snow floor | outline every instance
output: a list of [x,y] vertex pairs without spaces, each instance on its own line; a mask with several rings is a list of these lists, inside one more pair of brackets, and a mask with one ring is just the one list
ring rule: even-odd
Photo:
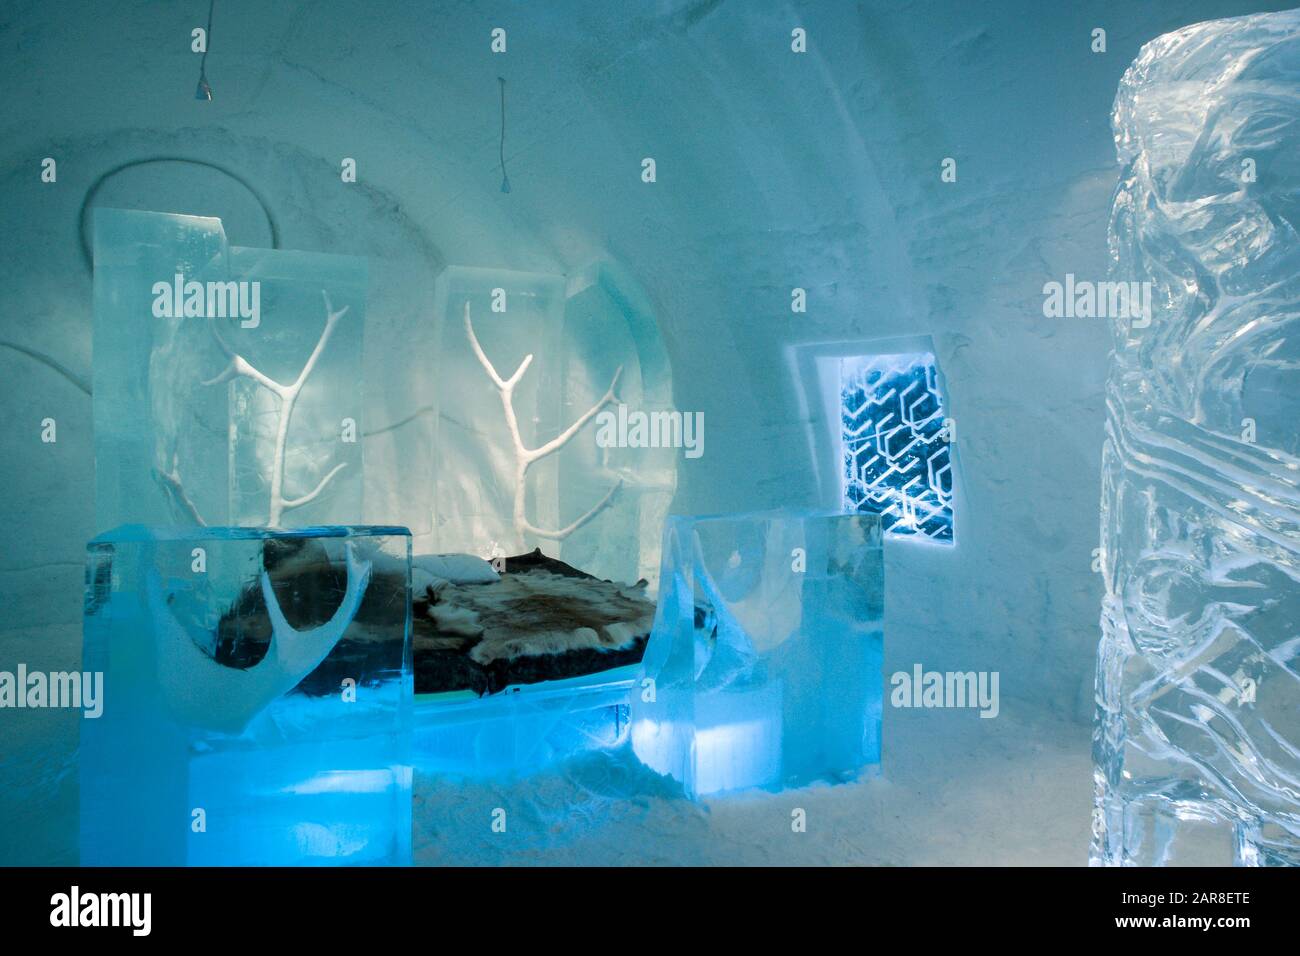
[[[778,794],[753,792],[712,799],[700,806],[685,800],[674,783],[642,767],[627,748],[582,756],[539,775],[513,783],[454,780],[417,773],[414,786],[414,853],[418,865],[651,865],[655,864],[808,865],[1084,865],[1091,805],[1090,727],[1004,699],[998,717],[981,720],[974,711],[885,710],[883,772],[851,784],[817,786]],[[42,733],[0,741],[0,770],[7,785],[0,794],[0,864],[75,865],[77,805],[75,715],[59,714],[60,729],[40,719]],[[797,807],[806,811],[807,832],[793,833],[790,814]],[[506,832],[494,832],[490,822],[494,808],[506,810]]]
[[[492,783],[416,774],[414,802],[414,854],[420,865],[1085,865],[1092,798],[1089,726],[1016,708],[1005,702],[1001,715],[983,720],[973,711],[887,711],[883,772],[850,784],[816,786],[777,794],[748,792],[691,804],[673,782],[642,767],[626,745],[618,750],[588,754],[524,781]],[[797,807],[806,811],[806,833],[793,832],[792,813]],[[505,810],[505,833],[492,830],[493,810]]]

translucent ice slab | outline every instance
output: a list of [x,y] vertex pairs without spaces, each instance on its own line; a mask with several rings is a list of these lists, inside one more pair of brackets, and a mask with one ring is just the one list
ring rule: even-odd
[[812,515],[755,514],[711,517],[672,517],[665,529],[658,613],[645,658],[645,678],[631,697],[631,739],[638,757],[654,770],[676,777],[693,796],[752,787],[775,789],[849,777],[879,760],[882,694],[883,578],[880,517],[872,514]]
[[1300,10],[1196,24],[1147,43],[1121,82],[1112,118],[1122,171],[1110,222],[1117,281],[1150,284],[1151,314],[1116,320],[1103,465],[1102,551],[1105,592],[1098,670],[1092,862],[1110,864],[1300,864],[1300,503],[1300,240]]
[[671,376],[657,325],[645,299],[623,275],[602,265],[572,277],[450,266],[438,277],[435,312],[439,324],[436,377],[440,410],[433,512],[436,550],[479,554],[518,553],[537,548],[599,577],[620,581],[653,580],[659,566],[659,539],[683,450],[653,443],[643,427],[640,441],[611,434],[602,439],[602,415],[671,421]]
[[414,761],[422,771],[472,777],[521,777],[586,751],[611,748],[621,742],[628,727],[628,701],[641,667],[633,665],[579,677],[510,687],[493,696],[481,697],[469,690],[417,696],[415,706]]
[[219,219],[99,208],[95,213],[94,418],[96,457],[96,527],[101,530],[128,523],[287,526],[356,522],[361,519],[362,332],[367,285],[365,260],[351,257],[228,246]]
[[410,862],[411,765],[410,536],[404,528],[338,527],[272,532],[241,528],[172,530],[127,526],[102,535],[88,545],[83,667],[104,673],[103,715],[81,721],[81,844],[83,865],[182,865],[405,864]]
[[[434,522],[440,551],[458,550],[474,554],[519,553],[527,533],[522,521],[557,529],[562,524],[557,515],[553,479],[541,473],[555,471],[550,461],[540,461],[530,469],[522,487],[517,476],[513,442],[497,389],[476,355],[465,324],[468,318],[482,353],[503,378],[510,378],[529,355],[533,358],[510,392],[521,440],[529,448],[538,448],[558,433],[561,396],[561,339],[564,303],[564,279],[559,276],[449,266],[438,279],[438,312],[441,322],[437,368],[440,410]],[[516,516],[516,494],[523,495],[523,515]]]

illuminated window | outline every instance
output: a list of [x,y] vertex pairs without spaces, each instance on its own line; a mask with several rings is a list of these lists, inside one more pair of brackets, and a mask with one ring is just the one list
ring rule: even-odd
[[945,417],[932,353],[918,353],[851,357],[841,359],[841,402],[843,465],[843,505],[845,510],[880,513],[883,526],[891,534],[918,534],[949,543],[953,542],[952,473],[950,458],[950,421]]

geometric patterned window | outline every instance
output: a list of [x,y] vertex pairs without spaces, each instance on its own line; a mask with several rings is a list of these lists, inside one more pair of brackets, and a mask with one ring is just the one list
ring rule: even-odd
[[840,392],[842,418],[843,472],[843,506],[846,511],[880,513],[884,530],[892,534],[917,534],[948,543],[953,542],[952,486],[949,435],[936,378],[934,355],[927,353],[849,357],[841,359]]

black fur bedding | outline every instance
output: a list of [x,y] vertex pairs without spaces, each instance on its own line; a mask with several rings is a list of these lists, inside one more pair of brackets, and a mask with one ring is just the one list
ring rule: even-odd
[[[469,690],[481,695],[497,693],[508,686],[581,676],[641,661],[653,622],[655,606],[645,595],[645,581],[629,586],[601,580],[537,551],[507,559],[500,581],[462,585],[440,580],[413,596],[412,635],[416,694]],[[298,629],[323,624],[338,604],[346,587],[345,572],[331,563],[322,546],[309,538],[267,541],[262,560],[287,621]],[[252,582],[218,624],[213,656],[225,665],[245,669],[263,659],[270,642],[270,624],[259,584]],[[365,673],[369,625],[376,620],[391,620],[391,609],[376,607],[370,596],[385,589],[371,588],[362,600],[352,626],[328,658],[299,685],[307,694],[335,694],[343,678]]]
[[526,684],[589,674],[641,661],[653,622],[654,604],[645,597],[645,581],[629,586],[603,581],[537,551],[507,559],[500,581],[482,584],[435,583],[414,603],[413,630],[416,694],[469,689],[481,695],[495,693],[512,684]]

